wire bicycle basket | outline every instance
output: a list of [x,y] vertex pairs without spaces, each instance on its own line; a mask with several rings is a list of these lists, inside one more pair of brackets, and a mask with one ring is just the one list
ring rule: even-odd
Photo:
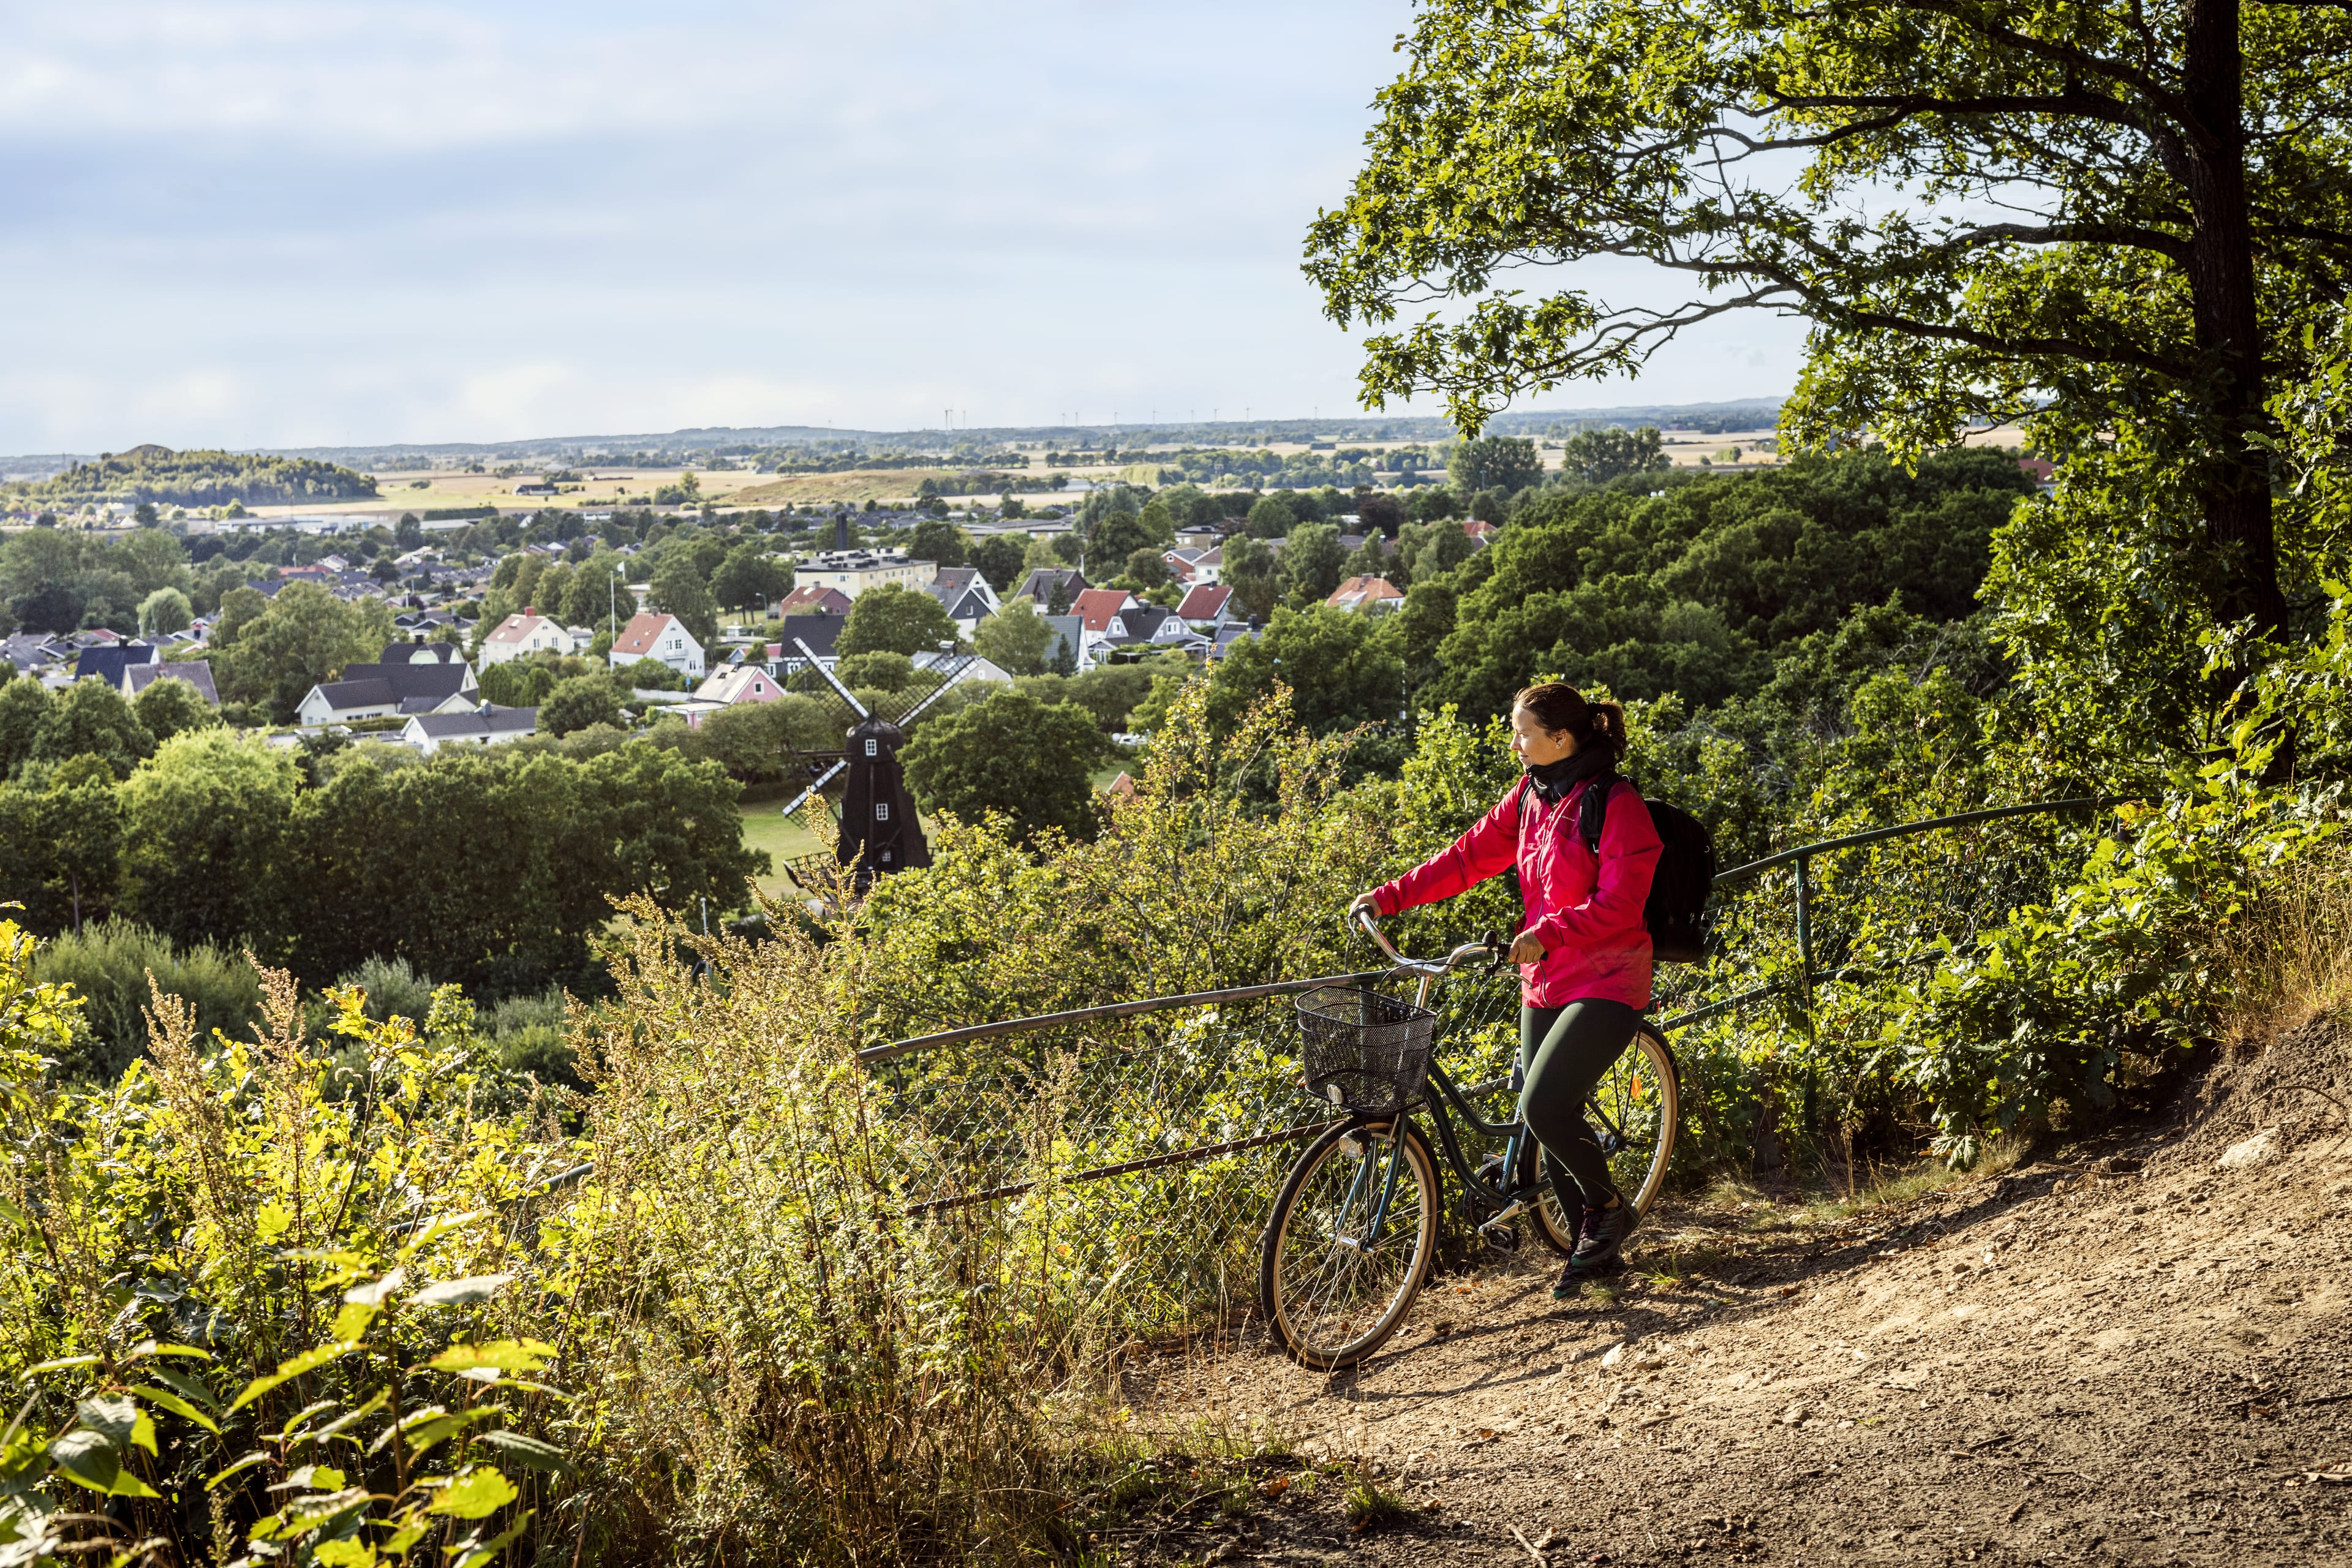
[[1432,1053],[1438,1015],[1427,1009],[1362,986],[1327,986],[1302,994],[1296,1003],[1305,1079],[1309,1091],[1354,1113],[1388,1116],[1407,1109],[1421,1099]]

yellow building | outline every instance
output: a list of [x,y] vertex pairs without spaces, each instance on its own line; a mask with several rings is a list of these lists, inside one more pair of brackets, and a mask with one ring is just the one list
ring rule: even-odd
[[938,569],[935,562],[908,559],[902,552],[848,551],[822,552],[803,560],[795,569],[795,585],[832,588],[853,599],[867,589],[886,584],[895,584],[910,590],[920,589],[935,580]]

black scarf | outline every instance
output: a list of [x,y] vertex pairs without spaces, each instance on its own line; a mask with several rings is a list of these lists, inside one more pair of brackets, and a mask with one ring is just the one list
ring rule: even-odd
[[1580,784],[1589,780],[1601,781],[1596,787],[1587,791],[1579,809],[1579,832],[1589,846],[1597,845],[1605,818],[1607,801],[1612,792],[1608,784],[1614,779],[1614,759],[1605,746],[1596,744],[1580,748],[1575,754],[1550,763],[1531,766],[1526,771],[1532,791],[1548,805],[1562,799]]

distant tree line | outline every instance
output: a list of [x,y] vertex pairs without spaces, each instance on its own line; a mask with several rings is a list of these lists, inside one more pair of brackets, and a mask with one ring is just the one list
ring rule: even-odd
[[235,501],[247,505],[362,500],[378,494],[373,479],[348,468],[313,459],[212,450],[167,452],[158,448],[145,448],[76,465],[49,479],[0,486],[0,508],[28,510],[45,507],[128,502],[209,507]]

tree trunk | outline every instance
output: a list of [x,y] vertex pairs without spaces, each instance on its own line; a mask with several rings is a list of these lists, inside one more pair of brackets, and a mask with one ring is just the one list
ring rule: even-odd
[[2250,212],[2246,184],[2239,0],[2187,0],[2183,93],[2187,107],[2187,188],[2193,225],[2188,266],[2196,339],[2210,384],[2207,398],[2214,450],[2206,463],[2205,524],[2218,558],[2211,585],[2213,608],[2224,625],[2251,621],[2258,631],[2275,637],[2285,630],[2285,605],[2280,584],[2267,451],[2245,438],[2264,429],[2264,385]]

